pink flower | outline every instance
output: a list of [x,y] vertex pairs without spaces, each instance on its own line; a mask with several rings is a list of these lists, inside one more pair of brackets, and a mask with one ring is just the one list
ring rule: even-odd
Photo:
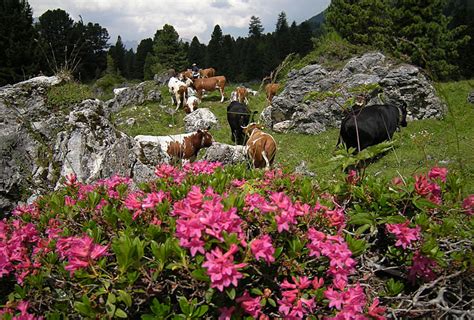
[[223,307],[219,309],[220,313],[218,320],[231,320],[231,317],[234,311],[235,311],[235,306],[228,308],[227,307]]
[[250,246],[251,246],[252,253],[254,254],[256,260],[259,260],[261,258],[269,264],[275,261],[275,257],[274,259],[273,255],[275,252],[270,235],[267,234],[259,238],[252,241]]
[[379,299],[377,298],[375,298],[372,303],[368,308],[368,312],[367,314],[371,317],[376,320],[384,320],[387,318],[382,314],[385,313],[386,309],[385,307],[379,307]]
[[249,294],[247,290],[246,290],[242,296],[236,299],[236,300],[241,306],[244,311],[252,316],[252,317],[257,318],[261,312],[261,307],[260,303],[261,297],[252,298]]
[[68,260],[68,265],[64,268],[69,271],[72,276],[76,270],[87,267],[95,260],[103,256],[107,255],[108,246],[103,246],[96,244],[94,244],[92,239],[87,235],[81,238],[79,237],[74,237],[62,238],[57,241],[56,247],[60,257]]
[[324,292],[324,296],[329,300],[329,307],[334,307],[338,310],[341,310],[345,300],[344,301],[344,296],[342,292],[338,291],[335,291],[333,288],[329,288]]
[[420,226],[416,226],[416,228],[408,228],[409,222],[408,219],[405,223],[397,224],[386,224],[387,231],[395,235],[397,239],[395,246],[400,246],[405,249],[409,246],[411,242],[418,240],[422,237],[420,233],[421,229]]
[[428,177],[432,180],[438,179],[438,178],[444,183],[446,182],[446,178],[448,171],[448,169],[447,168],[437,167],[433,167],[428,174]]
[[167,198],[167,194],[161,190],[158,192],[152,192],[148,194],[147,195],[142,201],[141,205],[143,209],[153,208],[157,205],[163,202],[163,200]]
[[358,184],[357,183],[360,179],[360,178],[355,170],[350,170],[346,178],[347,183],[348,183],[352,185]]
[[472,216],[474,213],[474,194],[471,194],[463,200],[462,207],[467,215]]
[[71,207],[75,205],[76,204],[76,200],[69,196],[65,196],[65,204],[66,206]]
[[246,181],[245,179],[240,179],[242,180],[236,179],[235,179],[231,181],[231,185],[238,188],[243,187],[241,186],[245,185]]
[[233,255],[240,249],[233,243],[228,251],[224,255],[218,247],[210,252],[212,253],[206,253],[206,261],[201,265],[207,269],[207,272],[211,279],[211,288],[217,288],[220,292],[232,284],[237,287],[239,281],[243,276],[237,269],[245,267],[247,263],[233,264],[234,257]]
[[428,182],[427,178],[424,176],[415,176],[415,189],[418,194],[426,198],[432,202],[436,204],[441,204],[441,190],[440,186],[435,183],[431,182]]
[[416,251],[413,257],[412,266],[409,271],[408,278],[413,282],[415,282],[417,278],[421,278],[422,280],[429,281],[434,280],[436,277],[434,270],[437,266],[437,263],[432,259],[424,256],[418,251]]
[[66,179],[65,184],[66,186],[75,187],[78,185],[77,176],[73,173],[71,173],[65,176]]

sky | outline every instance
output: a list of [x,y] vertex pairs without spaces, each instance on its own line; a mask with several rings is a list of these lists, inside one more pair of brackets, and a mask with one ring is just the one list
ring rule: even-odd
[[224,34],[229,34],[235,37],[247,35],[250,18],[253,14],[260,18],[266,32],[274,32],[278,14],[283,10],[286,14],[289,25],[293,20],[300,23],[323,11],[329,4],[331,0],[129,0],[125,1],[121,0],[28,0],[33,10],[33,16],[38,17],[46,11],[59,8],[64,10],[76,21],[81,17],[85,23],[90,22],[98,23],[107,29],[110,36],[109,43],[115,43],[119,34],[123,41],[139,41],[146,38],[152,38],[157,30],[162,28],[164,24],[172,24],[182,39],[190,40],[196,35],[200,42],[207,44],[215,25],[219,24]]

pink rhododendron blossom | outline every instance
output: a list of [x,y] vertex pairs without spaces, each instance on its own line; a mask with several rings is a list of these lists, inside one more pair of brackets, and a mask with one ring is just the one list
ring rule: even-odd
[[471,194],[463,200],[462,207],[463,208],[465,213],[470,216],[474,215],[474,194]]
[[229,250],[223,254],[219,247],[206,254],[206,261],[201,265],[207,269],[207,273],[210,277],[211,281],[211,288],[217,288],[220,292],[232,284],[237,288],[238,282],[243,276],[237,269],[245,267],[247,263],[234,264],[234,254],[239,250],[236,244],[232,244]]
[[240,303],[240,305],[245,312],[255,318],[257,318],[261,313],[261,306],[260,304],[261,296],[253,298],[251,297],[247,290],[245,290],[244,294],[240,297],[236,299],[236,302]]
[[397,224],[386,224],[386,228],[388,232],[394,234],[397,239],[395,246],[400,246],[405,249],[410,246],[411,242],[419,240],[421,237],[421,228],[417,224],[416,228],[409,228],[408,226],[410,222],[406,221],[405,223]]
[[167,199],[168,195],[164,192],[161,190],[157,192],[152,192],[146,195],[146,196],[142,201],[142,208],[145,209],[153,208],[157,205],[163,202],[163,200]]
[[400,177],[395,177],[391,180],[392,184],[399,186],[404,184],[404,182],[402,178]]
[[437,262],[432,259],[422,255],[420,251],[416,251],[413,257],[412,266],[409,271],[408,278],[414,283],[418,277],[425,281],[431,281],[436,278],[436,274],[434,270],[437,266]]
[[231,320],[232,314],[234,313],[235,309],[234,305],[233,307],[227,308],[228,307],[223,307],[219,309],[220,313],[218,320]]
[[429,182],[425,176],[421,175],[417,176],[415,176],[415,189],[418,194],[424,197],[432,202],[436,204],[441,204],[441,190],[440,186],[433,182]]
[[191,162],[187,163],[183,166],[183,171],[189,174],[197,175],[200,174],[213,174],[217,168],[222,168],[222,163],[218,162],[210,162],[203,160],[204,161],[200,161],[189,163]]
[[65,204],[66,206],[71,207],[75,205],[77,201],[71,197],[66,195],[64,198],[65,202]]
[[70,187],[74,187],[78,186],[77,176],[73,173],[69,173],[71,174],[66,175],[65,179],[65,185]]
[[267,234],[259,238],[252,241],[250,245],[251,247],[252,252],[254,255],[256,260],[259,260],[261,258],[269,264],[275,261],[275,259],[273,255],[275,252],[270,235]]
[[372,303],[368,308],[368,312],[367,313],[372,319],[379,320],[385,320],[386,318],[383,314],[385,313],[386,309],[385,307],[380,307],[379,304],[379,299],[377,298],[375,298]]
[[308,293],[303,290],[308,289],[312,289],[312,281],[307,277],[303,276],[298,278],[292,276],[293,283],[292,283],[285,279],[280,286],[282,293],[282,299],[278,300],[280,314],[283,315],[284,319],[304,319],[305,315],[312,313],[316,305],[314,298],[306,298]]
[[352,254],[343,238],[339,236],[330,236],[323,233],[312,228],[309,228],[307,236],[310,241],[307,245],[310,252],[310,256],[320,257],[321,255],[326,256],[329,260],[330,265],[327,271],[328,275],[333,276],[333,285],[342,290],[347,284],[348,276],[354,272],[356,263],[354,259],[351,258]]
[[39,210],[37,206],[33,204],[26,204],[22,205],[18,205],[12,212],[12,215],[15,216],[21,216],[25,214],[28,214],[32,216],[30,217],[37,218],[38,218],[40,214]]
[[448,170],[447,168],[439,167],[433,167],[428,174],[429,179],[433,180],[438,179],[439,179],[444,183],[446,182],[447,172],[448,174]]
[[262,203],[266,202],[265,198],[261,195],[257,193],[250,193],[252,194],[247,194],[245,197],[245,205],[244,210],[249,211],[253,211],[259,208],[260,207]]
[[347,313],[351,313],[355,315],[362,313],[366,302],[366,297],[364,292],[362,288],[358,283],[355,286],[347,288],[345,291],[335,290],[330,287],[324,292],[324,296],[329,300],[329,307],[333,307],[337,309]]
[[92,239],[88,235],[81,237],[72,237],[62,238],[57,241],[56,246],[59,256],[63,259],[68,260],[68,265],[64,268],[69,271],[72,276],[76,270],[87,267],[95,260],[103,256],[107,255],[108,246],[103,246],[96,244],[94,244]]
[[246,180],[244,179],[235,179],[231,181],[231,185],[238,188],[242,187],[244,184],[245,186]]
[[355,170],[350,170],[346,178],[347,183],[354,185],[360,180],[360,178]]

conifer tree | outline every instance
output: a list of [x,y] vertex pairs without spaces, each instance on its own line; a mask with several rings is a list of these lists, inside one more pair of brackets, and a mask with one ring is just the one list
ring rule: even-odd
[[249,37],[255,36],[256,37],[260,37],[263,33],[264,29],[262,24],[260,18],[252,15],[250,19],[249,26],[249,34],[248,32]]
[[120,35],[119,35],[115,44],[115,45],[110,48],[109,52],[114,60],[115,66],[117,68],[118,74],[122,75],[123,77],[125,70],[125,56],[126,50],[124,46]]
[[275,38],[278,56],[282,60],[290,53],[292,48],[290,31],[286,17],[286,12],[281,12],[278,17],[277,24],[276,22]]
[[188,61],[191,63],[195,63],[200,67],[204,67],[205,65],[206,53],[206,46],[203,44],[201,44],[196,36],[194,36],[189,47],[188,54]]
[[183,43],[179,39],[179,35],[172,25],[165,24],[162,29],[157,31],[155,35],[153,47],[153,53],[156,58],[156,61],[161,65],[163,69],[167,69],[172,68],[176,70],[182,70],[187,67],[187,52],[184,47]]
[[141,40],[137,48],[137,51],[135,57],[134,68],[134,77],[137,79],[143,80],[144,78],[144,70],[145,60],[148,54],[153,52],[153,40],[150,38],[146,38],[148,39]]
[[207,49],[207,67],[214,67],[218,72],[222,73],[224,65],[223,58],[223,34],[221,29],[219,25],[216,25],[211,36]]
[[37,61],[36,57],[38,57],[37,48],[35,40],[36,34],[35,30],[33,26],[32,11],[30,6],[26,0],[2,0],[0,4],[0,85],[9,84],[24,80],[33,74],[39,71],[37,68]]

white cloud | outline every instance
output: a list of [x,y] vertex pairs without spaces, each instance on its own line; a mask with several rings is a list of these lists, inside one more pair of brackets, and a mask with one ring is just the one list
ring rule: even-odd
[[140,40],[150,37],[166,23],[173,25],[182,38],[189,39],[196,35],[201,42],[207,43],[215,25],[219,24],[223,30],[224,34],[231,33],[225,29],[230,28],[232,36],[245,36],[250,18],[253,14],[260,17],[267,33],[274,30],[278,14],[282,11],[286,12],[289,23],[294,20],[301,22],[320,12],[329,5],[330,0],[274,0],[270,2],[265,0],[143,0],[125,1],[119,0],[30,0],[29,2],[33,9],[35,18],[39,16],[49,9],[61,8],[70,14],[73,19],[77,21],[80,15],[85,22],[96,22],[107,29],[111,37],[109,42],[114,42],[119,34],[125,40]]

